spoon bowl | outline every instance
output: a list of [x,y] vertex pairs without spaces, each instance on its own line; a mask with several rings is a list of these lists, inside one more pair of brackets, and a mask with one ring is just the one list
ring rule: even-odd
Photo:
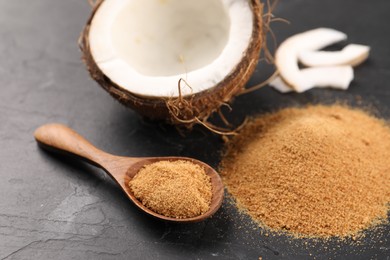
[[[59,153],[75,157],[103,169],[120,187],[131,201],[139,208],[146,213],[154,217],[165,220],[175,222],[196,222],[204,220],[214,214],[220,207],[222,203],[224,190],[221,179],[217,172],[210,166],[200,161],[191,158],[181,157],[150,157],[140,158],[116,156],[105,152],[97,148],[73,130],[62,124],[48,124],[40,127],[34,132],[34,136],[39,146],[47,151]],[[146,165],[160,161],[166,160],[170,161],[185,160],[201,166],[205,169],[205,173],[210,177],[212,189],[212,198],[209,210],[203,214],[195,217],[187,218],[178,218],[168,217],[157,213],[146,207],[135,197],[128,184],[140,170]]]

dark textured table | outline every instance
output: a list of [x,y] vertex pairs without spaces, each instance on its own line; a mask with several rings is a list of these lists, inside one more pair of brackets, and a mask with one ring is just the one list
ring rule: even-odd
[[[306,259],[311,258],[390,259],[389,226],[382,226],[377,230],[368,232],[366,238],[360,243],[333,241],[325,243],[308,239],[294,240],[287,237],[269,234],[252,223],[248,217],[239,214],[230,199],[226,198],[222,207],[213,218],[194,224],[176,224],[161,222],[143,214],[130,203],[114,182],[98,169],[72,160],[50,155],[38,149],[32,135],[35,128],[47,122],[62,122],[76,129],[99,147],[115,154],[131,156],[153,156],[174,155],[195,157],[216,167],[220,159],[220,153],[223,143],[219,137],[199,128],[185,137],[178,135],[174,128],[143,120],[136,114],[117,103],[90,79],[81,61],[77,45],[78,36],[89,14],[90,8],[85,0],[0,0],[0,159],[0,259],[257,259],[261,256],[265,259]],[[248,115],[260,114],[281,107],[311,103],[348,102],[353,105],[369,106],[384,118],[390,118],[390,2],[386,0],[325,0],[281,0],[275,15],[288,19],[292,24],[274,23],[272,27],[279,42],[289,35],[317,27],[331,27],[349,34],[349,43],[369,44],[373,49],[369,61],[355,70],[356,77],[348,91],[313,90],[303,94],[282,95],[267,87],[237,99],[229,116],[230,120],[238,124]],[[262,62],[248,85],[263,81],[273,69]]]

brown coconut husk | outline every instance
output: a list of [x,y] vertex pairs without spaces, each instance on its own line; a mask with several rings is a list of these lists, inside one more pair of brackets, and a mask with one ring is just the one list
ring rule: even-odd
[[[154,120],[163,120],[169,124],[185,126],[187,128],[191,128],[196,124],[202,124],[207,127],[213,129],[215,132],[226,133],[225,129],[221,129],[210,124],[208,120],[211,114],[218,111],[222,106],[231,102],[233,98],[244,90],[245,85],[256,68],[261,50],[265,45],[265,33],[263,17],[263,4],[256,0],[250,0],[253,12],[253,31],[249,46],[238,65],[230,72],[224,80],[220,82],[214,87],[199,93],[185,96],[180,95],[174,98],[158,97],[151,97],[143,96],[132,93],[118,85],[103,74],[95,62],[90,51],[89,40],[89,34],[91,22],[96,12],[104,0],[89,0],[92,7],[92,12],[80,37],[79,42],[79,46],[83,54],[83,60],[92,78],[96,81],[112,96],[124,105],[131,108],[144,116]],[[189,87],[188,84],[183,85],[183,80],[178,81],[178,88]]]

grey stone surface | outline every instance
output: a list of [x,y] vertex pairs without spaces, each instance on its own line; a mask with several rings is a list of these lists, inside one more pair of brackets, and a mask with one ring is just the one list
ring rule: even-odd
[[[199,128],[183,138],[172,127],[145,121],[115,101],[90,79],[81,61],[77,45],[78,36],[89,14],[90,8],[85,0],[0,0],[0,230],[0,259],[257,259],[261,256],[265,259],[283,258],[296,259],[322,258],[355,259],[390,259],[389,225],[367,233],[366,239],[358,246],[348,242],[332,241],[325,244],[311,240],[292,240],[285,236],[267,236],[267,232],[257,227],[246,216],[240,215],[227,197],[222,208],[213,218],[200,223],[184,225],[162,222],[144,215],[133,206],[102,171],[82,163],[43,152],[36,145],[32,135],[35,128],[47,122],[62,122],[74,128],[99,147],[114,154],[132,156],[149,156],[178,155],[194,157],[217,167],[222,144],[221,138]],[[292,24],[274,23],[272,27],[279,41],[291,34],[322,26],[338,29],[349,34],[349,42],[367,44],[373,48],[370,60],[355,70],[356,78],[348,91],[314,90],[303,94],[280,95],[268,87],[237,99],[228,118],[237,124],[247,116],[266,112],[285,106],[312,103],[330,103],[338,100],[374,108],[379,116],[390,119],[390,38],[389,19],[390,2],[386,0],[365,1],[361,0],[289,0],[280,2],[275,15],[288,19]],[[262,82],[273,69],[262,62],[248,85]]]

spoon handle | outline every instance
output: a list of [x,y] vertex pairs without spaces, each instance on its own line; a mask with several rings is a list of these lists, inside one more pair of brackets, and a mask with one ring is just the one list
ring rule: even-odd
[[62,153],[76,157],[94,165],[99,167],[104,168],[103,164],[116,156],[111,155],[100,150],[94,146],[88,141],[73,130],[64,125],[60,124],[47,124],[40,127],[34,132],[34,136],[39,145],[43,148],[47,150]]

